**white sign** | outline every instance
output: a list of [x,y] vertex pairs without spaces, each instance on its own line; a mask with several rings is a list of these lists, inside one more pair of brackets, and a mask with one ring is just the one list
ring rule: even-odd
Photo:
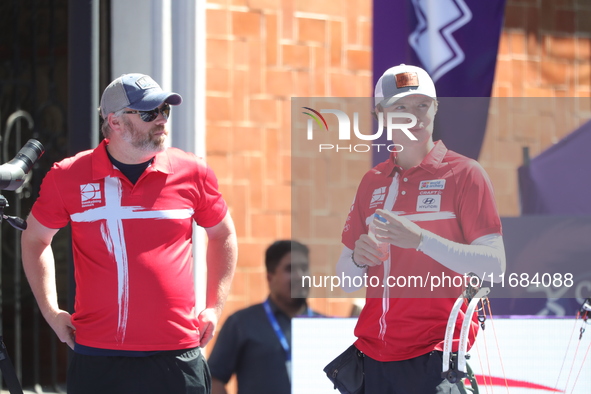
[[[476,343],[469,353],[471,357],[469,363],[480,381],[487,381],[480,384],[480,393],[494,394],[498,393],[525,394],[561,392],[588,394],[591,386],[591,329],[587,330],[579,341],[580,328],[585,325],[580,319],[575,326],[575,319],[544,319],[532,318],[496,319],[486,321],[486,329],[478,334]],[[292,349],[293,371],[292,394],[338,394],[322,370],[325,366],[354,342],[353,330],[356,322],[354,318],[293,318],[292,323]]]

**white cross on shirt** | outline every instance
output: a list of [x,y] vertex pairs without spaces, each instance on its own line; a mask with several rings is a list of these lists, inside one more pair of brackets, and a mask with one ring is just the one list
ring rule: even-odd
[[128,317],[129,299],[129,283],[128,258],[125,237],[122,220],[129,219],[187,219],[193,217],[194,209],[151,210],[138,206],[121,206],[122,190],[120,179],[116,177],[106,177],[104,183],[105,206],[92,209],[71,215],[71,221],[76,222],[91,222],[105,220],[101,225],[101,234],[110,255],[115,259],[117,266],[118,290],[118,302],[119,310],[118,319],[117,338],[118,342],[124,342]]

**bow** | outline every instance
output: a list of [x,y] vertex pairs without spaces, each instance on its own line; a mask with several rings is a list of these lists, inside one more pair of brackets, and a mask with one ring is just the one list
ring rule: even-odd
[[[444,340],[442,371],[441,376],[452,383],[456,383],[463,378],[469,379],[474,393],[478,393],[478,389],[476,381],[469,366],[466,361],[470,358],[467,353],[468,341],[472,318],[479,303],[484,303],[488,301],[487,295],[491,292],[489,287],[481,287],[482,280],[474,273],[469,273],[466,288],[456,300],[453,306],[448,319]],[[454,336],[456,322],[462,306],[465,302],[468,304],[463,320],[459,337],[459,345],[457,354],[452,353],[453,336]],[[486,316],[479,316],[479,320],[483,329]],[[475,279],[478,285],[474,285],[473,279]]]
[[[579,335],[573,357],[573,361],[566,381],[565,388],[563,392],[567,392],[568,387],[573,370],[573,368],[580,345],[581,340],[585,331],[585,327],[587,324],[591,324],[591,298],[587,298],[582,304],[577,313],[572,333],[567,346],[566,352],[561,365],[555,387],[557,387],[561,376],[572,341],[573,335],[576,331],[576,326],[580,319],[581,323],[579,331]],[[573,393],[577,383],[582,369],[588,355],[591,349],[591,342],[586,351],[572,386],[571,391]]]

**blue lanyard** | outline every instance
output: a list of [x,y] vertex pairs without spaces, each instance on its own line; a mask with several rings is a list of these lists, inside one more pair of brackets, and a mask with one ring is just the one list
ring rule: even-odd
[[268,298],[263,304],[267,317],[273,328],[277,337],[279,340],[285,352],[286,361],[291,361],[291,353],[290,346],[287,341],[287,340],[278,323],[274,314],[271,309],[270,304]]

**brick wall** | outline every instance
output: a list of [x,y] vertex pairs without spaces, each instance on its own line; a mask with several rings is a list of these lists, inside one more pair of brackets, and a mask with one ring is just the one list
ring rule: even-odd
[[519,216],[517,168],[523,163],[522,147],[528,147],[532,158],[542,152],[591,118],[590,96],[591,90],[591,2],[583,0],[507,0],[504,26],[501,38],[493,91],[494,100],[491,106],[490,119],[480,159],[493,181],[501,216]]
[[[297,168],[292,168],[290,121],[291,97],[324,96],[366,96],[371,93],[371,2],[363,0],[346,1],[276,0],[220,0],[207,2],[207,160],[218,176],[221,190],[228,202],[237,228],[239,245],[239,261],[232,289],[221,321],[236,310],[264,300],[268,292],[264,268],[264,250],[273,240],[292,237],[291,186],[292,172],[302,174],[302,167],[317,168],[315,163],[297,161]],[[310,304],[326,315],[347,316],[351,308],[351,300],[311,299]],[[311,246],[311,260],[328,259],[328,252],[314,245],[314,239],[299,239]],[[369,157],[366,163],[356,166],[351,181],[355,186],[370,165]],[[343,211],[335,234],[340,234],[348,206]],[[298,198],[309,199],[310,194]]]

